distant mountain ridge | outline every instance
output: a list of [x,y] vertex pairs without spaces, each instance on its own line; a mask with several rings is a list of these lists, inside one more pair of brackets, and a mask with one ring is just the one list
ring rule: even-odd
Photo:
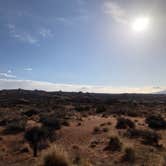
[[157,92],[157,94],[166,94],[166,90],[162,90],[164,91]]

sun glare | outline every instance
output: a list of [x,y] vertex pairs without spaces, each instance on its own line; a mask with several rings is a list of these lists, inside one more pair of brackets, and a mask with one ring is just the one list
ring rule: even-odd
[[131,24],[132,29],[137,32],[141,32],[147,30],[149,26],[149,18],[147,17],[138,17],[140,18],[136,18]]

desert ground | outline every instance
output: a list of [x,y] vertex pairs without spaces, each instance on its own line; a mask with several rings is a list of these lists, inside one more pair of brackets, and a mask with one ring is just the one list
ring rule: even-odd
[[[53,166],[52,162],[56,166],[67,166],[71,165],[80,166],[125,166],[129,165],[134,166],[166,166],[166,95],[156,94],[121,94],[117,95],[109,94],[76,93],[58,92],[30,91],[18,89],[19,90],[4,90],[0,91],[0,166]],[[63,155],[61,150],[50,157],[54,150],[58,151],[57,149],[63,149]],[[36,157],[34,154],[34,145],[37,145],[37,152]]]

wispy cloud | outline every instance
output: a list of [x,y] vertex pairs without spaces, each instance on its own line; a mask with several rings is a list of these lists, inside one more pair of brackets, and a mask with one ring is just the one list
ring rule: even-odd
[[54,37],[54,35],[50,29],[45,28],[41,28],[39,32],[40,35],[44,38],[50,38]]
[[112,1],[107,1],[105,2],[104,3],[104,13],[111,15],[114,20],[120,23],[127,23],[129,20],[128,15],[126,10],[119,6],[116,2]]
[[8,70],[7,73],[12,73],[12,70]]
[[71,18],[63,17],[57,17],[56,19],[57,23],[63,24],[66,25],[72,25],[73,24],[73,20]]
[[24,68],[25,71],[32,71],[34,69],[30,68]]
[[27,32],[24,32],[17,30],[16,26],[12,24],[8,24],[7,26],[9,30],[10,36],[20,41],[31,44],[37,44],[39,42],[38,39],[31,34]]
[[13,75],[6,73],[0,73],[0,78],[17,78],[15,77],[17,76]]
[[[155,88],[150,86],[148,87],[135,88],[121,87],[103,86],[84,85],[70,84],[60,84],[47,82],[28,80],[24,80],[6,79],[0,79],[0,89],[16,89],[20,88],[24,89],[33,90],[35,89],[49,91],[58,91],[60,90],[69,92],[73,91],[77,92],[81,91],[84,92],[103,93],[149,93],[158,92],[159,90]],[[166,89],[166,87],[164,87],[160,89],[160,91]]]

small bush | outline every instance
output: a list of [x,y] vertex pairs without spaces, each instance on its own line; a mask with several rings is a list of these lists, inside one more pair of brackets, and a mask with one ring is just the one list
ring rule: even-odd
[[146,118],[146,122],[150,128],[155,129],[166,129],[166,122],[163,117],[159,116],[161,115],[155,116],[156,115],[152,115]]
[[63,121],[62,124],[64,126],[70,126],[70,123],[67,121]]
[[83,106],[77,105],[75,108],[76,111],[79,112],[89,111],[90,107],[88,106]]
[[37,114],[37,111],[35,109],[31,109],[25,112],[23,112],[23,115],[25,115],[29,117],[30,117]]
[[76,155],[74,160],[73,163],[74,165],[71,166],[92,166],[90,162],[88,162],[90,161],[83,158],[79,155]]
[[101,127],[106,125],[106,123],[101,123],[100,125]]
[[53,116],[42,117],[40,120],[41,123],[45,126],[49,128],[51,128],[57,130],[61,128],[61,121],[60,120],[56,118],[57,117],[53,115]]
[[19,121],[14,121],[9,123],[8,125],[7,123],[7,126],[4,131],[5,134],[15,134],[21,132],[23,132],[25,130],[26,124],[26,120],[17,120]]
[[124,115],[132,117],[137,117],[141,115],[140,112],[139,112],[135,110],[127,109],[123,109],[119,108],[115,110],[112,110],[111,113],[113,114],[120,115]]
[[41,165],[46,166],[71,166],[68,155],[62,148],[55,146],[51,148],[50,148],[47,153],[43,156],[43,164]]
[[56,139],[56,135],[53,129],[54,128],[50,128],[46,126],[42,126],[41,129],[44,135],[46,136],[44,137],[48,139],[52,142]]
[[122,160],[127,162],[132,163],[134,162],[136,157],[135,158],[135,153],[134,149],[130,148],[126,148],[125,151],[125,153],[122,159]]
[[107,125],[111,125],[111,122],[107,122]]
[[100,128],[96,126],[93,131],[94,134],[96,134],[100,132]]
[[81,126],[82,125],[79,121],[79,123],[77,123],[77,126]]
[[140,138],[144,135],[146,135],[144,133],[146,132],[144,130],[134,129],[128,129],[126,133],[125,132],[125,136],[129,137],[130,138]]
[[155,146],[159,146],[159,141],[161,138],[162,137],[158,134],[154,132],[149,132],[142,138],[144,139],[143,142],[144,144],[149,145]]
[[144,130],[132,129],[128,129],[128,130],[126,134],[128,137],[133,138],[141,138],[143,143],[146,144],[150,145],[157,146],[159,145],[159,141],[161,138],[161,136],[155,132],[154,131]]
[[117,121],[116,128],[119,129],[133,128],[135,128],[135,123],[129,119],[122,118],[118,118]]
[[109,130],[109,128],[105,127],[101,130],[104,132],[108,132]]
[[90,145],[91,148],[93,148],[97,146],[98,143],[99,145],[99,142],[97,141],[92,141]]
[[120,142],[119,138],[115,136],[116,137],[111,137],[109,141],[108,146],[104,149],[111,151],[121,151],[122,147],[122,143]]
[[106,111],[106,108],[102,105],[98,106],[96,109],[96,113],[102,113]]

